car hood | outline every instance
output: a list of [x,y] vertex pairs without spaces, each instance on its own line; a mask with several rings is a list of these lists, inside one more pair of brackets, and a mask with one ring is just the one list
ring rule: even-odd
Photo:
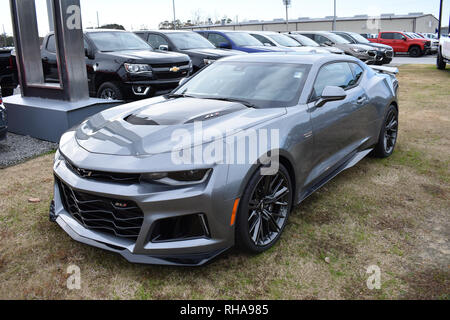
[[336,53],[340,53],[340,54],[344,53],[344,51],[336,47],[332,47],[326,46],[328,47],[322,47],[320,48],[329,51],[327,52]]
[[373,47],[379,49],[385,49],[392,50],[392,47],[384,44],[378,43],[372,43],[368,44],[368,43],[363,45]]
[[263,52],[279,52],[294,51],[289,48],[285,47],[281,48],[282,47],[278,47],[270,46],[272,47],[264,46],[243,46],[243,47],[256,50]]
[[158,64],[163,63],[172,63],[183,62],[189,59],[185,54],[178,53],[174,52],[146,50],[124,50],[122,51],[106,52],[102,52],[101,54],[115,58],[119,60],[125,60],[129,62],[135,62],[146,63],[150,64],[154,63]]
[[244,52],[235,50],[228,50],[216,48],[200,48],[198,49],[189,49],[181,50],[182,53],[198,55],[202,55],[206,57],[217,58],[231,56],[242,54],[244,54]]
[[349,48],[354,48],[366,50],[373,50],[375,49],[371,46],[364,44],[351,44],[350,43]]
[[[163,153],[188,148],[205,143],[203,137],[218,137],[223,138],[285,114],[286,108],[256,109],[247,107],[239,103],[208,99],[186,98],[168,99],[163,96],[137,102],[109,109],[95,115],[84,122],[77,128],[75,134],[78,144],[87,151],[94,153],[127,156],[142,156]],[[182,143],[172,136],[181,135],[189,139],[183,139]],[[204,136],[198,134],[200,127]]]

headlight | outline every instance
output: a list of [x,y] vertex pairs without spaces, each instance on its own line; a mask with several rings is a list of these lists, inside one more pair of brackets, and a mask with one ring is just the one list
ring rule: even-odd
[[203,61],[205,65],[209,65],[215,62],[217,60],[211,59],[204,59]]
[[154,182],[175,186],[189,185],[198,184],[203,182],[207,180],[209,176],[212,169],[201,169],[197,170],[179,171],[173,172],[151,173],[141,174],[141,181]]
[[146,64],[131,64],[125,63],[124,66],[126,71],[133,74],[145,72],[151,72],[152,70],[150,66]]

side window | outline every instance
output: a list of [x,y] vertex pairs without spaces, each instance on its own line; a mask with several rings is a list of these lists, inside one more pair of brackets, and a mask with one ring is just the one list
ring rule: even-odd
[[168,43],[166,39],[160,35],[156,34],[149,34],[148,38],[148,42],[153,48],[157,49],[161,46],[159,45],[168,45]]
[[218,47],[220,43],[229,43],[229,41],[223,36],[219,34],[214,33],[210,33],[209,35],[208,33],[208,40],[213,43],[216,47]]
[[399,33],[394,33],[393,35],[393,39],[397,40],[401,40],[405,37],[401,34]]
[[354,82],[356,85],[360,79],[364,72],[364,71],[358,64],[354,63],[350,63],[350,66],[353,72],[354,76]]
[[346,34],[337,34],[340,36],[352,43],[355,43],[354,39],[348,35]]
[[145,33],[136,33],[136,35],[137,35],[145,41],[147,41],[147,34]]
[[314,36],[315,35],[309,34],[302,34],[302,35],[307,37],[313,40],[315,39]]
[[327,38],[321,35],[316,34],[315,37],[314,41],[315,40],[318,43],[322,45],[323,44],[326,42],[330,42],[331,41]]
[[275,46],[275,44],[267,38],[261,35],[257,34],[251,34],[251,35],[264,44],[267,43],[271,45],[271,46]]
[[313,90],[312,99],[316,99],[320,97],[325,87],[330,86],[337,86],[346,89],[355,84],[355,82],[352,70],[350,68],[349,64],[345,62],[338,62],[325,65],[320,70],[316,79]]
[[56,48],[55,37],[54,35],[50,35],[48,38],[47,44],[46,46],[46,50],[52,53],[56,53]]
[[384,32],[386,33],[382,33],[381,36],[382,39],[386,39],[391,40],[389,39],[394,39],[394,34],[392,33]]

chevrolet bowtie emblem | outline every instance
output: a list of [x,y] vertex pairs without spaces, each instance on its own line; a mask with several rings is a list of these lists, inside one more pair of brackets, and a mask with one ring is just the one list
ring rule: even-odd
[[171,68],[168,70],[171,72],[177,72],[181,69],[180,68],[175,66]]

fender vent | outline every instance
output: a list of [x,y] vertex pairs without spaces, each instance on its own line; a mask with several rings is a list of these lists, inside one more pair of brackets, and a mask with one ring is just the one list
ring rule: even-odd
[[127,116],[124,120],[131,124],[136,125],[159,125],[158,123],[150,119],[146,118],[142,118],[132,114],[132,115]]

